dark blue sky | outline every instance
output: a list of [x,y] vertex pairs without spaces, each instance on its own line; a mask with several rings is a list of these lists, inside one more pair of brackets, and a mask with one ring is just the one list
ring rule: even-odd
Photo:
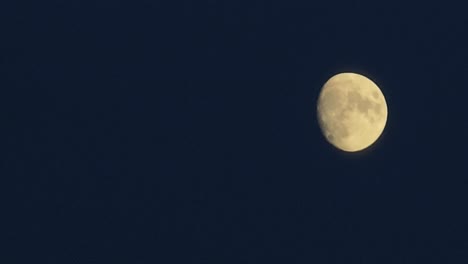
[[[256,0],[244,1],[80,1],[70,0],[4,4],[0,9],[2,28],[0,61],[1,163],[5,224],[1,233],[8,247],[0,254],[6,263],[242,263],[468,263],[468,195],[467,144],[468,24],[466,6],[449,6],[435,0],[418,3],[383,3]],[[385,94],[389,111],[387,127],[378,142],[363,153],[341,153],[326,142],[320,133],[316,118],[316,102],[321,86],[330,76],[343,71],[357,72],[373,78]]]

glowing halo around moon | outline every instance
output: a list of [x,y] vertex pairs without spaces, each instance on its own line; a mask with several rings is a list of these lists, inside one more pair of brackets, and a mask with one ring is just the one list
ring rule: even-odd
[[386,101],[382,92],[375,83],[366,77],[355,73],[340,73],[330,78],[323,86],[320,93],[317,105],[317,115],[320,128],[327,141],[337,148],[347,152],[356,152],[367,148],[375,142],[381,135],[386,125],[388,112]]

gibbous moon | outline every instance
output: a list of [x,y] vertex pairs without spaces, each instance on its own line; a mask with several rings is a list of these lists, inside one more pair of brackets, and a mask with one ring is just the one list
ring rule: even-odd
[[319,123],[321,130],[328,142],[337,148],[349,152],[354,152],[362,150],[368,147],[376,141],[383,131],[387,120],[387,105],[383,94],[376,84],[372,81],[364,76],[353,73],[340,73],[329,79],[323,86],[318,99],[317,112]]

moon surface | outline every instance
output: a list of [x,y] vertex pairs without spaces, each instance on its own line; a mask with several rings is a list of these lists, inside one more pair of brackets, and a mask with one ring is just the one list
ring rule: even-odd
[[376,84],[365,76],[354,73],[340,73],[329,79],[323,86],[320,93],[317,106],[317,114],[320,127],[327,141],[337,148],[349,152],[354,152],[362,150],[370,146],[379,138],[385,127],[388,113],[386,101],[383,94]]

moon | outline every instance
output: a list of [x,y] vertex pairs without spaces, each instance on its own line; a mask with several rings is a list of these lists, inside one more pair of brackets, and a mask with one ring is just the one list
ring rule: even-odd
[[317,105],[317,115],[320,128],[327,141],[338,149],[348,152],[354,152],[362,150],[373,144],[381,135],[386,125],[388,112],[386,101],[382,92],[376,84],[365,76],[354,73],[340,73],[330,78],[323,86],[320,93]]

